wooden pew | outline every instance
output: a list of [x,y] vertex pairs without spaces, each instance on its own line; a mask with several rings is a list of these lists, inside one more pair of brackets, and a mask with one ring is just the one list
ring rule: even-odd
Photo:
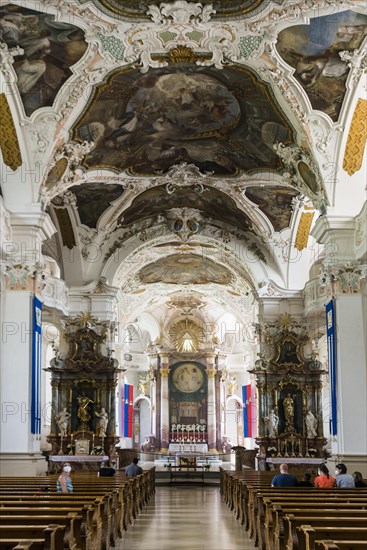
[[345,527],[341,526],[323,527],[313,527],[310,525],[302,525],[298,530],[299,550],[316,550],[316,540],[324,541],[328,539],[331,541],[337,539],[349,541],[356,541],[363,542],[366,546],[367,542],[367,527]]
[[340,511],[345,517],[357,515],[367,518],[367,503],[363,506],[359,503],[352,502],[347,505],[339,502],[334,502],[326,501],[320,509],[320,502],[305,502],[299,501],[293,504],[284,504],[280,502],[275,502],[269,499],[264,499],[266,509],[264,526],[265,530],[265,545],[267,550],[272,550],[278,548],[283,548],[284,532],[284,518],[286,514],[305,515],[313,515],[319,513],[321,509],[324,516],[339,515]]
[[[334,529],[341,526],[344,528],[357,528],[366,526],[366,516],[360,517],[349,517],[339,514],[335,511],[333,516],[323,516],[321,508],[318,516],[305,516],[285,515],[285,527],[284,537],[287,550],[307,550],[304,544],[300,543],[300,538],[304,541],[306,537],[299,537],[299,528],[305,525],[310,525],[314,529],[321,528]],[[366,528],[366,536],[367,534],[367,526]]]
[[366,550],[366,541],[357,541],[339,540],[327,541],[315,541],[315,550]]
[[0,525],[0,550],[11,550],[18,545],[22,540],[27,539],[29,545],[31,540],[32,542],[31,548],[35,550],[39,548],[45,550],[64,550],[64,533],[65,527],[57,525],[41,526],[32,526],[34,525],[9,527]]

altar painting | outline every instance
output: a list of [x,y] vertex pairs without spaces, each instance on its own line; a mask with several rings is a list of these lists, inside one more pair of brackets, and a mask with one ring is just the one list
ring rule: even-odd
[[170,372],[169,385],[170,407],[170,424],[192,425],[191,424],[204,426],[207,422],[207,378],[204,366],[196,362],[180,362],[173,366]]

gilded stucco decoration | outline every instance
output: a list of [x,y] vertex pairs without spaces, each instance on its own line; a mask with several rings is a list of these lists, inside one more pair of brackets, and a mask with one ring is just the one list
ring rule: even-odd
[[0,96],[0,147],[2,152],[4,163],[14,171],[21,166],[22,162],[21,151],[20,151],[18,139],[14,123],[8,102],[5,94],[1,93]]
[[343,165],[343,169],[351,176],[361,169],[362,163],[365,148],[367,139],[367,100],[365,99],[359,98],[354,112],[350,127],[344,155]]
[[297,231],[295,243],[295,248],[300,251],[307,247],[308,240],[311,226],[314,215],[314,212],[303,212],[300,219]]
[[182,353],[187,352],[191,352],[195,353],[199,349],[200,345],[204,340],[205,336],[203,329],[198,323],[191,319],[186,318],[179,321],[172,325],[169,330],[169,336],[178,352]]

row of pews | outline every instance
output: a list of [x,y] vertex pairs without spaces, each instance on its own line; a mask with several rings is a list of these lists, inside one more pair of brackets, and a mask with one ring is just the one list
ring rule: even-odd
[[155,490],[155,473],[153,467],[137,477],[125,477],[122,472],[117,472],[114,477],[97,477],[97,472],[81,472],[72,474],[74,493],[56,493],[56,475],[52,476],[32,478],[26,477],[0,477],[0,550],[107,550],[115,545],[116,540],[120,538],[148,502]]
[[271,488],[271,482],[274,472],[259,472],[251,470],[240,472],[227,471],[220,469],[221,493],[224,500],[247,531],[257,547],[261,550],[358,550],[367,549],[367,488],[343,489],[322,489],[298,487],[294,488]]

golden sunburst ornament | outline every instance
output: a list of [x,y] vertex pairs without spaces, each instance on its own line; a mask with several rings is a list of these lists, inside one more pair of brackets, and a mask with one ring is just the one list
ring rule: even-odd
[[204,332],[202,328],[199,324],[192,320],[186,318],[175,323],[169,330],[169,335],[177,351],[181,353],[196,353],[199,348],[200,343],[204,341]]

